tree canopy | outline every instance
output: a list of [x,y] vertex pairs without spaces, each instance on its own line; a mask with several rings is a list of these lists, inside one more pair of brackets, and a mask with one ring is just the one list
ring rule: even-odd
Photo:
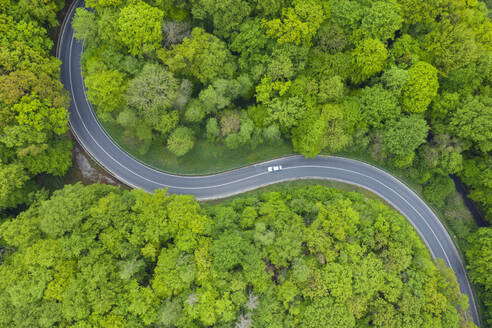
[[[459,298],[453,275],[439,262],[436,269],[409,228],[379,203],[317,188],[261,195],[203,209],[192,198],[121,191],[101,186],[64,188],[50,199],[40,182],[65,175],[71,164],[71,142],[67,137],[68,94],[58,80],[60,60],[51,57],[62,0],[0,0],[0,220],[32,207],[0,227],[0,326],[84,326],[237,327],[400,326],[456,327],[472,325],[464,319],[465,301]],[[79,7],[72,22],[76,38],[85,42],[81,63],[88,96],[102,122],[121,126],[125,138],[137,145],[141,156],[157,143],[179,157],[193,150],[203,140],[247,152],[261,144],[289,140],[296,151],[309,157],[346,151],[370,157],[390,168],[404,169],[409,178],[420,185],[425,199],[445,210],[454,185],[448,174],[456,174],[466,183],[485,218],[492,221],[492,111],[492,46],[490,1],[454,0],[425,1],[407,0],[253,0],[86,0],[88,10]],[[471,280],[476,284],[486,306],[491,304],[489,285],[489,229],[481,229],[465,242]],[[484,312],[486,322],[492,317],[490,306]]]
[[162,36],[162,26],[163,12],[157,8],[151,6],[144,2],[139,0],[122,8],[118,18],[119,36],[123,44],[128,48],[129,54],[141,56],[153,52],[161,46]]
[[40,175],[64,176],[71,165],[71,143],[65,135],[68,129],[67,122],[68,94],[58,80],[60,61],[51,55],[53,43],[47,32],[46,28],[52,29],[57,25],[56,12],[64,6],[63,1],[29,1],[25,0],[15,1],[7,1],[0,2],[0,183],[0,213],[28,204],[39,196],[40,187],[35,179]]
[[85,187],[77,183],[55,192],[49,200],[40,200],[16,218],[1,224],[0,231],[5,246],[0,258],[0,282],[1,326],[32,327],[51,327],[65,325],[100,327],[148,326],[177,327],[316,327],[322,326],[407,327],[472,327],[466,316],[466,297],[461,296],[453,272],[440,261],[435,263],[409,223],[401,216],[377,200],[371,200],[361,195],[318,186],[292,188],[241,197],[212,206],[202,206],[189,196],[168,195],[163,189],[151,195],[140,190],[122,191],[114,187],[96,184]]

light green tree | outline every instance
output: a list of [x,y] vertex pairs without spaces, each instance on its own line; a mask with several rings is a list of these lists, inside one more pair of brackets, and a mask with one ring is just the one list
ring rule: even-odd
[[385,42],[395,39],[395,32],[401,29],[403,20],[400,7],[398,3],[389,1],[374,1],[363,17],[360,26],[354,33],[357,39],[371,38]]
[[171,72],[161,65],[157,64],[147,64],[137,76],[128,82],[128,86],[126,90],[126,98],[128,105],[135,109],[138,117],[143,118],[146,123],[153,127],[158,127],[163,114],[172,107],[176,99],[179,85],[178,81]]
[[170,151],[177,156],[182,156],[189,152],[193,148],[195,139],[194,140],[194,135],[192,130],[188,128],[184,127],[179,127],[173,131],[170,136],[167,142],[167,146]]
[[361,41],[352,52],[352,63],[354,71],[351,78],[354,83],[360,83],[365,81],[369,78],[382,71],[386,60],[388,56],[388,53],[383,43],[378,40],[367,38]]
[[461,177],[466,184],[471,187],[471,191],[469,197],[475,201],[479,202],[484,206],[486,218],[490,223],[492,220],[492,156],[485,154],[483,155],[466,158],[463,164],[463,170]]
[[383,146],[385,150],[396,157],[396,164],[399,166],[408,166],[412,161],[415,155],[415,151],[419,145],[425,142],[428,133],[429,127],[424,119],[420,118],[417,116],[412,116],[408,117],[404,117],[397,121],[393,121],[387,124],[383,133]]
[[472,97],[470,96],[463,100],[461,104],[451,118],[451,125],[457,135],[462,138],[473,142],[479,150],[485,153],[492,150],[492,98],[485,96]]
[[84,80],[87,87],[87,97],[91,103],[93,103],[99,111],[108,113],[113,112],[120,112],[125,104],[126,79],[124,74],[116,70],[111,70],[104,68],[96,74],[89,74]]
[[92,42],[96,41],[97,34],[97,30],[96,15],[92,12],[83,8],[77,8],[74,17],[72,21],[72,26],[74,30],[74,37],[79,40],[88,42]]
[[43,131],[50,132],[60,135],[66,132],[68,128],[66,124],[67,120],[67,112],[65,108],[53,108],[48,100],[40,99],[38,95],[34,93],[34,94],[23,96],[20,102],[12,106],[12,110],[17,114],[16,117],[18,124],[31,128],[39,132]]
[[266,30],[266,34],[270,37],[276,38],[278,43],[287,43],[291,42],[297,45],[302,43],[310,45],[311,41],[324,19],[324,10],[323,6],[315,1],[301,1],[295,0],[293,3],[293,7],[284,8],[282,11],[282,19],[277,18],[269,21],[263,20],[262,25]]
[[216,118],[211,118],[207,120],[206,130],[207,140],[214,142],[217,138],[219,136],[220,132],[219,126]]
[[197,27],[192,30],[190,38],[185,38],[181,44],[176,45],[169,51],[162,49],[157,54],[160,60],[169,67],[172,72],[180,73],[194,80],[207,84],[221,77],[227,79],[231,78],[236,68],[232,56],[225,43],[213,35],[205,32],[202,28]]
[[437,69],[425,62],[420,61],[410,68],[408,72],[408,80],[403,89],[402,102],[402,106],[405,111],[411,113],[418,113],[426,111],[432,100],[436,97],[439,86],[437,74]]
[[392,92],[383,88],[380,84],[376,84],[376,85],[362,89],[359,96],[358,101],[361,113],[364,117],[366,123],[371,127],[378,128],[382,128],[386,122],[398,119],[401,115],[401,110],[398,99]]
[[143,1],[139,0],[124,7],[119,14],[118,21],[120,39],[128,49],[130,54],[137,56],[141,56],[151,54],[161,46],[162,38],[162,25],[164,13],[160,10],[147,4]]
[[101,9],[105,7],[117,7],[124,3],[124,1],[122,0],[87,0],[88,1],[86,3],[87,7],[91,7],[97,9]]
[[486,288],[486,290],[490,290],[492,285],[492,242],[492,229],[488,228],[481,228],[469,237],[469,242],[471,246],[466,252],[466,255],[469,262],[470,278],[474,283],[479,284]]
[[30,184],[29,181],[30,177],[21,164],[7,164],[7,165],[0,163],[0,197],[0,209],[13,208],[24,202],[29,192],[33,191],[34,185]]
[[193,2],[191,10],[194,18],[203,20],[208,19],[213,22],[214,30],[214,34],[218,36],[226,39],[230,38],[233,33],[239,30],[239,27],[243,21],[247,18],[253,9],[251,5],[248,1],[240,0],[198,0]]

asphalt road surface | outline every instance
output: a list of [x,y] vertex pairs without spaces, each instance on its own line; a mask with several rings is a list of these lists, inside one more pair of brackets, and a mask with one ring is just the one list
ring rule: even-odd
[[[156,170],[140,162],[118,147],[106,133],[99,123],[86,97],[84,84],[81,72],[80,61],[83,45],[73,38],[73,31],[70,23],[75,7],[84,6],[83,1],[76,0],[67,15],[61,29],[57,46],[57,55],[62,61],[61,80],[72,96],[69,120],[71,129],[78,141],[95,160],[114,176],[127,185],[151,192],[158,188],[167,188],[170,193],[195,195],[198,200],[216,199],[237,194],[263,186],[283,181],[299,179],[326,179],[339,181],[368,189],[383,198],[407,218],[423,239],[434,258],[442,258],[455,272],[462,293],[466,294],[470,300],[470,312],[475,323],[479,325],[479,318],[471,287],[462,261],[448,233],[432,210],[413,192],[404,184],[386,172],[362,162],[338,157],[319,157],[309,160],[301,156],[292,156],[253,165],[219,174],[206,176],[182,176],[170,174]],[[275,172],[268,172],[268,166],[282,164],[283,170]]]

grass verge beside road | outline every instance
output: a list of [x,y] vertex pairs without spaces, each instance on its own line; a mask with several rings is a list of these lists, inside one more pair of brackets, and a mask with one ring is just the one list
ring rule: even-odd
[[193,149],[189,153],[179,158],[167,150],[161,142],[157,141],[152,142],[148,151],[145,155],[139,154],[140,145],[133,143],[126,138],[121,127],[112,124],[104,123],[104,128],[111,137],[120,147],[139,160],[157,169],[170,173],[186,175],[202,175],[218,173],[260,162],[294,154],[290,142],[282,140],[274,144],[266,144],[260,145],[253,150],[238,149],[234,150],[229,149],[223,145],[218,145],[202,140],[198,140]]

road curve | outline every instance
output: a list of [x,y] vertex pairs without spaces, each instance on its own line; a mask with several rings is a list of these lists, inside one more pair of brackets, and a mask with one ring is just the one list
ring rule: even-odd
[[[85,88],[81,72],[80,61],[83,45],[73,38],[73,31],[70,23],[75,9],[84,5],[83,0],[76,0],[69,10],[62,25],[57,46],[57,57],[62,60],[61,81],[72,95],[69,116],[69,123],[74,136],[87,152],[110,173],[125,184],[151,192],[159,188],[167,188],[170,193],[195,195],[197,199],[202,200],[222,198],[282,181],[301,179],[326,179],[339,181],[368,189],[387,201],[409,220],[426,244],[434,258],[442,258],[455,272],[462,293],[466,294],[470,302],[470,312],[475,324],[479,327],[479,319],[475,299],[461,258],[447,231],[432,210],[411,190],[404,184],[386,172],[365,163],[340,157],[319,157],[310,160],[300,156],[292,156],[257,164],[215,175],[201,176],[180,176],[158,171],[136,160],[116,145],[100,125],[85,95]],[[275,164],[282,164],[283,171],[268,173],[267,167]]]

